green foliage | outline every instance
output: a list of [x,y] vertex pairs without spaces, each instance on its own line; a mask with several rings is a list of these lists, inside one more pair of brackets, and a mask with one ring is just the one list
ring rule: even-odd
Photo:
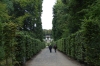
[[84,36],[88,38],[86,39],[89,40],[90,39],[91,40],[95,38],[92,36],[97,36],[99,33],[99,29],[100,31],[98,23],[95,21],[91,19],[88,20],[84,20],[83,25],[82,23],[82,28],[84,31]]
[[[54,16],[52,24],[53,24],[53,30],[52,28],[53,33],[53,37],[55,41],[56,40],[60,39],[63,35],[63,33],[66,33],[68,31],[66,25],[67,27],[67,20],[66,22],[67,14],[65,14],[67,9],[67,7],[63,4],[61,0],[58,0],[56,5],[55,5],[53,9],[54,13],[53,11]],[[63,9],[63,7],[64,7],[64,8]]]
[[4,59],[5,55],[3,44],[2,39],[3,41],[3,37],[2,34],[3,36],[2,27],[2,23],[0,23],[0,61]]
[[99,25],[100,14],[99,16],[100,12],[100,8],[99,10],[100,4],[99,5],[100,1],[98,0],[96,0],[96,3],[95,3],[90,6],[88,7],[90,8],[83,10],[86,12],[85,17],[85,18],[90,19],[90,18],[96,21],[96,23],[97,21]]
[[6,63],[8,66],[9,62],[8,64],[9,60],[8,59],[12,57],[13,60],[14,58],[15,52],[14,54],[15,48],[15,44],[16,44],[15,40],[16,30],[16,25],[12,22],[8,22],[10,23],[5,23],[3,27],[3,37],[4,45],[5,59],[7,60]]
[[[6,4],[0,2],[0,22],[7,22],[9,20],[9,16],[8,16],[6,8]],[[5,20],[5,18],[6,18],[6,19]]]
[[3,35],[2,30],[2,23],[0,21],[0,43],[2,46],[2,33]]
[[57,2],[54,7],[53,9],[54,13],[53,11],[54,16],[53,20],[52,24],[53,22],[53,27],[52,32],[53,30],[53,37],[57,44],[58,45],[58,49],[71,57],[83,62],[86,62],[88,65],[93,66],[98,66],[100,65],[99,61],[100,63],[100,53],[99,49],[100,45],[99,38],[100,40],[100,1],[98,0],[57,0]]
[[[93,0],[88,0],[88,1],[87,0],[57,0],[57,3],[55,5],[53,10],[54,11],[53,14],[54,14],[53,22],[52,23],[53,23],[53,29],[52,30],[53,30],[53,37],[54,37],[54,40],[57,40],[61,38],[67,36],[71,34],[76,32],[81,29],[80,27],[81,27],[82,19],[84,19],[84,17],[87,17],[87,18],[91,16],[94,16],[90,14],[95,14],[95,13],[99,13],[99,11],[98,10],[100,9],[98,8],[99,6],[94,6],[96,1]],[[98,12],[96,12],[94,13],[94,11],[98,11]],[[98,10],[95,9],[95,8],[98,8]],[[84,3],[86,3],[84,4]],[[90,8],[92,8],[90,9]],[[98,0],[97,0],[98,1]],[[99,3],[99,2],[98,2]],[[92,9],[92,10],[91,9]],[[97,18],[97,17],[96,18]]]
[[61,1],[65,4],[67,4],[68,0],[63,0]]
[[61,39],[56,42],[58,47],[58,51],[59,50],[63,52],[69,56],[73,58],[78,60],[79,61],[84,62],[91,66],[93,65],[94,66],[98,66],[100,65],[99,61],[100,63],[100,50],[99,52],[100,48],[99,49],[100,45],[100,40],[99,42],[100,38],[100,28],[98,24],[98,22],[96,22],[92,19],[85,19],[83,23],[82,24],[82,29],[79,31],[73,34],[72,34],[65,39],[65,41],[62,40],[64,39]]
[[30,35],[29,36],[27,32],[19,32],[18,34],[17,32],[16,39],[17,43],[16,48],[17,46],[16,53],[16,61],[17,61],[19,62],[15,64],[17,65],[20,64],[24,64],[26,60],[27,61],[28,60],[37,53],[43,48],[46,47],[44,45],[40,40],[32,38]]
[[[83,27],[85,28],[83,31],[83,29],[79,31],[74,34],[71,35],[65,39],[63,38],[64,39],[60,39],[57,41],[56,42],[58,49],[59,50],[63,52],[69,56],[73,58],[78,60],[79,61],[84,62],[91,66],[93,65],[94,66],[99,66],[100,65],[99,61],[100,63],[100,50],[99,52],[100,48],[99,49],[100,45],[99,43],[100,43],[99,39],[100,41],[100,31],[99,33],[100,30],[96,30],[99,29],[98,24],[90,22],[87,23],[86,21],[85,25],[87,25],[88,25],[88,27],[90,26],[90,27],[90,28],[87,28],[86,26]],[[90,29],[91,28],[92,28],[91,31],[92,29],[92,32],[87,30]],[[86,32],[90,32],[90,34],[88,33]],[[90,25],[91,25],[93,26],[91,26]]]
[[[11,66],[15,66],[13,65],[20,66],[20,64],[21,64],[25,63],[27,59],[29,59],[34,55],[40,51],[45,46],[44,42],[41,42],[43,38],[41,18],[42,6],[42,0],[28,0],[30,1],[24,0],[0,0],[0,65],[6,66],[4,65]],[[33,25],[37,24],[36,25],[36,26]],[[2,63],[3,62],[5,63]]]
[[6,5],[6,9],[8,10],[8,14],[11,15],[12,15],[13,10],[14,10],[13,6],[13,2],[10,0],[4,0],[4,2]]
[[0,46],[0,61],[2,61],[4,59],[5,55],[4,49],[3,46]]
[[[40,1],[36,0],[28,0],[30,1],[24,0],[16,0],[12,3],[14,3],[14,13],[13,11],[14,16],[11,18],[16,20],[15,21],[18,25],[19,27],[20,25],[19,29],[22,30],[26,31],[30,31],[35,32],[33,33],[37,36],[33,36],[37,39],[40,39],[42,42],[43,34],[41,20],[42,5],[42,0],[41,1],[39,0]],[[35,25],[37,26],[34,26]]]
[[[85,41],[86,43],[85,47],[86,53],[86,59],[85,57],[86,61],[87,62],[91,65],[96,65],[96,66],[100,65],[99,62],[100,62],[99,59],[100,61],[99,56],[99,52],[100,54],[99,50],[100,44],[99,45],[100,40],[99,42],[100,34],[100,28],[98,24],[98,22],[97,24],[94,20],[90,19],[89,20],[85,20],[83,24],[83,28]],[[94,52],[94,53],[93,54],[93,52]],[[94,58],[95,58],[95,59],[94,60]]]

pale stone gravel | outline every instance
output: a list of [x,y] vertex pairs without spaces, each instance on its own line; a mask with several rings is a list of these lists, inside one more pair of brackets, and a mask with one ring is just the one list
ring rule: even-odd
[[58,51],[55,53],[53,48],[52,50],[52,53],[50,53],[48,48],[43,49],[37,56],[36,56],[30,60],[31,61],[26,62],[26,66],[85,66],[81,64],[76,61],[71,59],[65,55]]

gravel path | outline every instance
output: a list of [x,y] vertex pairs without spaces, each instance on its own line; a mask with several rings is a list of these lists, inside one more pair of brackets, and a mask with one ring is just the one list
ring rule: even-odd
[[82,65],[76,61],[75,61],[71,59],[65,55],[58,51],[55,53],[53,48],[52,50],[52,53],[50,53],[48,48],[46,48],[42,50],[37,56],[33,58],[25,64],[27,65],[25,66],[84,66]]

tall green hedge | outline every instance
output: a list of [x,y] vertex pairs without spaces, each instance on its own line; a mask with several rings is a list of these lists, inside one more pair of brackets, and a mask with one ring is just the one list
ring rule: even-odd
[[85,20],[84,24],[83,25],[83,30],[84,34],[83,34],[85,42],[86,43],[84,47],[85,47],[86,58],[85,56],[85,58],[87,63],[91,65],[94,65],[99,66],[100,65],[99,61],[100,63],[100,28],[98,24],[97,22],[96,24],[96,21],[89,19],[90,20]]
[[[37,53],[43,48],[44,48],[45,45],[42,39],[43,39],[42,26],[41,20],[42,4],[42,0],[0,0],[0,66],[23,66],[19,64],[23,64],[29,59]],[[35,25],[37,26],[34,26]],[[40,32],[42,33],[39,33]]]
[[[10,31],[11,34],[12,32],[9,28],[9,27],[12,28],[10,27],[12,23],[8,24],[7,24],[3,27],[7,26],[5,27],[8,28],[10,30],[2,31],[1,32],[0,34],[2,34],[3,31],[3,33],[3,35],[1,35],[0,36],[5,36],[1,38],[3,39],[0,39],[0,40],[4,40],[6,41],[1,41],[0,48],[0,66],[6,66],[4,65],[9,66],[20,66],[24,65],[26,61],[30,59],[45,47],[45,43],[40,41],[39,39],[35,39],[26,32],[22,32],[24,31],[20,32],[19,31],[15,34],[17,35],[10,34],[7,33]],[[10,37],[4,37],[6,36],[10,36]],[[4,30],[5,30],[5,28],[3,29]],[[9,35],[13,35],[11,36]],[[9,42],[8,40],[9,38]]]
[[3,30],[2,26],[3,28],[2,23],[0,23],[0,60],[1,62],[4,58],[5,54],[4,50],[3,41],[2,43],[3,37],[2,38],[3,35],[3,31],[1,30]]
[[16,63],[16,66],[19,66],[23,64],[28,60],[30,59],[36,54],[43,48],[45,47],[45,44],[39,40],[37,39],[32,38],[30,35],[26,35],[23,33],[18,33],[16,37],[16,38],[18,44],[16,46],[17,50],[16,48],[16,61],[19,63]]
[[[99,64],[100,60],[100,31],[99,33],[100,29],[100,28],[97,23],[92,20],[93,21],[89,20],[85,20],[83,26],[82,24],[82,29],[79,31],[71,35],[66,38],[60,39],[57,41],[56,42],[58,47],[58,51],[59,50],[63,52],[69,56],[77,60],[85,63],[90,66],[100,66],[100,62]],[[65,45],[66,48],[64,48]]]

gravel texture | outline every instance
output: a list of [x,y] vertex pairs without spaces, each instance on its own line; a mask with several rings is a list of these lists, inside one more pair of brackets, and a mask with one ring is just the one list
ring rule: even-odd
[[55,53],[53,48],[52,50],[52,52],[51,54],[48,48],[43,49],[39,54],[38,54],[33,58],[27,62],[26,61],[26,65],[24,66],[85,66],[72,59],[68,57],[62,53],[58,51]]

